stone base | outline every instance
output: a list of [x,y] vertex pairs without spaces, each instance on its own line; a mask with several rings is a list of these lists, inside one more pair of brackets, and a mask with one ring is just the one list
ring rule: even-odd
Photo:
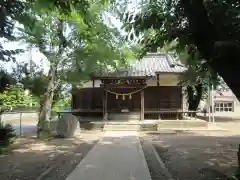
[[59,137],[70,138],[68,137],[73,137],[78,125],[78,119],[74,116],[70,114],[63,114],[59,119],[58,121],[56,131],[57,129],[57,134]]
[[138,120],[139,122],[140,118],[140,112],[123,112],[119,113],[109,113],[108,116],[108,120],[111,121],[125,121]]
[[157,128],[158,130],[165,129],[181,129],[198,128],[206,128],[207,130],[208,124],[206,121],[202,120],[192,119],[194,120],[159,120],[157,123]]
[[144,121],[119,121],[91,122],[80,122],[81,129],[86,130],[93,130],[116,131],[159,131],[169,129],[169,130],[190,129],[194,129],[192,130],[199,129],[206,129],[208,128],[208,124],[206,121],[202,120],[156,120],[152,121],[150,120],[146,120]]

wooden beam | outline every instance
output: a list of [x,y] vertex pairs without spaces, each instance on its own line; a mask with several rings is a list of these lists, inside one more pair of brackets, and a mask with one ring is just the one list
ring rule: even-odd
[[146,84],[142,85],[138,84],[134,85],[129,84],[131,85],[106,85],[106,88],[110,89],[111,88],[140,88],[138,89],[143,88],[147,85]]
[[141,121],[144,121],[144,90],[142,90],[141,93],[141,111],[140,118],[141,116]]
[[146,79],[102,79],[101,81],[103,84],[115,86],[137,86],[146,85]]
[[[139,88],[140,89],[146,87],[146,83],[145,85],[114,85],[106,84],[105,87],[106,89],[117,88]],[[100,87],[104,87],[104,84],[100,84]]]

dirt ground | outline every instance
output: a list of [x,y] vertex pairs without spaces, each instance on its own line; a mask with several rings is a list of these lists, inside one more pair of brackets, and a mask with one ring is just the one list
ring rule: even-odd
[[233,136],[223,135],[223,132],[217,132],[213,135],[209,135],[209,132],[189,133],[185,133],[181,133],[173,134],[167,134],[153,135],[149,134],[143,138],[145,139],[143,140],[152,142],[161,158],[163,160],[173,177],[178,180],[218,179],[225,179],[224,174],[232,175],[235,171],[237,166],[237,153],[238,145],[240,142],[240,136],[235,135]]
[[0,155],[0,180],[31,180],[39,178],[39,180],[64,180],[67,176],[76,166],[83,158],[100,138],[102,137],[103,133],[98,131],[94,131],[90,132],[77,132],[74,138],[64,139],[51,139],[47,141],[43,141],[37,140],[33,137],[27,137],[18,139],[16,143],[12,146],[13,150],[5,155]]

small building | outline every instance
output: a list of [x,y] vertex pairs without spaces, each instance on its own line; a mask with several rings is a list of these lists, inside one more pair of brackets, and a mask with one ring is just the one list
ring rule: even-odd
[[[103,72],[98,75],[95,74],[90,81],[85,84],[82,88],[74,88],[72,94],[72,107],[78,116],[101,116],[106,120],[110,120],[118,118],[122,115],[129,115],[133,118],[141,120],[148,119],[168,119],[166,118],[176,119],[176,112],[183,110],[183,101],[182,88],[179,84],[180,75],[187,69],[182,64],[175,59],[172,55],[164,53],[149,53],[136,63],[128,68],[118,70],[111,72]],[[159,115],[158,111],[165,111],[169,113]]]
[[214,91],[214,111],[217,113],[232,113],[237,110],[237,105],[239,104],[237,99],[231,90],[226,90],[228,91],[217,92],[219,91]]
[[[226,85],[227,84],[222,84],[220,89],[219,87],[217,90],[213,91],[213,92],[214,112],[215,116],[220,116],[218,117],[224,116],[222,117],[229,116],[229,117],[236,116],[240,117],[240,104],[238,100],[234,94]],[[207,106],[208,104],[207,99],[206,99],[202,101],[200,105],[200,109],[206,108],[207,110]],[[223,85],[224,87],[223,89],[222,87]]]

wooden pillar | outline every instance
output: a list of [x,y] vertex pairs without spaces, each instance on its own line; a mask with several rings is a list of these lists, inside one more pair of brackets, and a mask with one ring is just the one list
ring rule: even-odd
[[108,92],[107,91],[103,91],[105,92],[105,100],[104,104],[105,102],[104,108],[105,106],[105,111],[103,112],[105,112],[104,116],[104,120],[107,121],[108,119],[108,107],[107,103],[108,99]]
[[[181,111],[183,112],[184,111],[184,99],[183,90],[182,86],[178,87],[180,88],[180,95],[181,107]],[[184,113],[182,113],[181,112],[180,119],[182,119],[184,115]]]
[[[161,109],[160,104],[160,100],[161,102],[160,96],[157,96],[157,109],[160,110]],[[159,75],[158,73],[157,76],[157,87],[160,88]],[[158,120],[162,119],[161,118],[161,114],[159,112],[158,114]],[[158,88],[158,92],[159,94],[159,90]]]
[[72,97],[71,105],[72,109],[76,109],[76,104],[77,102],[75,89],[77,88],[73,85],[72,84],[72,89],[71,93]]
[[91,99],[91,108],[93,111],[94,107],[93,109],[94,103],[94,97],[93,99],[94,92],[93,88],[95,88],[95,81],[96,80],[92,79],[92,86]]
[[105,93],[105,84],[103,87],[102,103],[102,107],[103,117],[103,122],[105,119],[105,98],[106,100]]
[[108,117],[107,112],[108,112],[107,109],[107,91],[104,89],[106,89],[106,85],[104,81],[103,88],[103,121],[106,121],[108,119],[107,115]]
[[[90,103],[91,101],[90,107],[91,105],[91,110],[93,110],[93,102],[94,104],[93,97],[93,89],[94,85],[92,85],[91,92]],[[92,80],[92,84],[94,81],[95,80]]]
[[91,92],[90,101],[91,110],[95,109],[93,107],[94,102],[93,97],[94,91],[93,93],[93,88],[91,88]]
[[144,90],[142,90],[141,93],[141,115],[140,113],[141,121],[145,120],[144,119]]
[[159,74],[157,74],[157,86],[159,86],[160,85],[159,80]]

